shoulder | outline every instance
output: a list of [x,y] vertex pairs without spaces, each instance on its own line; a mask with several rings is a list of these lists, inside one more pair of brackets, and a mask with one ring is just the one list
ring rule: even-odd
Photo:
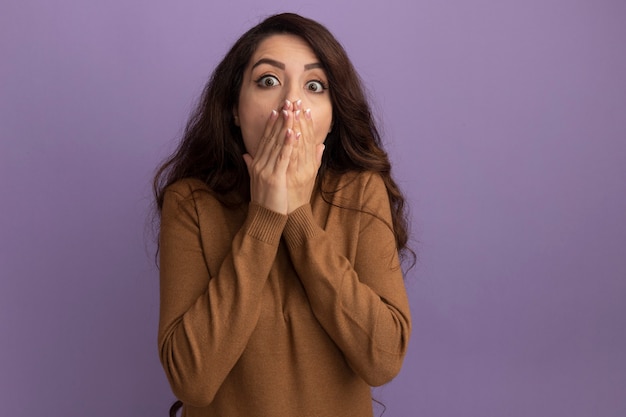
[[198,207],[206,204],[213,205],[216,201],[207,185],[199,179],[191,178],[184,178],[166,187],[163,200],[162,215],[163,218],[170,216],[178,217],[182,215],[195,218],[198,218]]
[[382,198],[386,201],[387,197],[386,187],[382,177],[379,173],[370,171],[362,172],[351,172],[339,174],[331,174],[326,177],[322,186],[322,192],[334,195],[344,200],[348,200],[362,204],[367,204],[368,201]]
[[203,192],[210,193],[208,186],[200,180],[195,178],[185,178],[175,182],[167,187],[165,191],[166,194],[175,195],[180,199],[186,199],[193,198],[195,193]]
[[166,187],[162,211],[162,219],[167,217],[192,219],[198,225],[202,225],[207,230],[212,229],[217,224],[241,225],[248,210],[248,204],[228,201],[228,196],[217,195],[207,184],[197,178],[184,178]]
[[179,204],[193,206],[200,206],[219,207],[224,205],[220,202],[224,199],[216,195],[209,187],[206,183],[196,178],[184,178],[168,186],[165,190],[164,201],[177,201]]
[[340,212],[350,213],[355,219],[361,217],[361,215],[383,219],[388,223],[391,218],[391,206],[389,197],[385,183],[381,175],[376,172],[366,171],[364,172],[352,172],[326,175],[320,187],[320,199],[328,206],[331,211],[337,210]]

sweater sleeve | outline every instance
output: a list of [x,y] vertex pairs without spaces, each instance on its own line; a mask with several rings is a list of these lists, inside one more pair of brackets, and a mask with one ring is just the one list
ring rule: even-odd
[[284,234],[293,263],[304,287],[314,314],[322,326],[341,350],[353,370],[370,385],[377,386],[389,382],[399,371],[407,348],[411,325],[408,302],[393,233],[391,229],[391,212],[384,184],[379,176],[373,174],[363,188],[361,212],[355,212],[360,218],[356,256],[353,263],[333,249],[333,242],[328,233],[315,223],[310,205],[303,206],[289,215]]
[[[217,242],[203,242],[207,238],[202,234],[193,193],[187,196],[172,190],[167,190],[162,210],[160,241],[160,318],[158,340],[161,361],[174,393],[184,403],[195,406],[208,405],[226,377],[241,355],[258,320],[260,313],[260,294],[270,272],[287,217],[251,203],[245,222],[232,241],[230,249],[218,270],[209,272],[203,251],[208,250]],[[212,236],[208,233],[209,239],[223,240],[225,236]]]

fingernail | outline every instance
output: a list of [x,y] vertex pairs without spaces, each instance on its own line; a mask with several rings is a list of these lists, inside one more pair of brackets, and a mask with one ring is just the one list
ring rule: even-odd
[[291,103],[288,99],[286,100],[285,101],[284,109],[288,109],[291,105]]
[[294,112],[295,120],[298,121],[299,121],[300,114],[300,110],[298,110]]
[[289,113],[285,110],[282,110],[282,113],[285,119],[287,119],[289,117]]
[[311,109],[306,109],[305,112],[305,116],[307,119],[311,119]]
[[297,132],[296,135],[296,140],[299,140],[301,136],[301,132]]
[[299,109],[301,108],[302,101],[300,99],[296,101],[296,108]]
[[272,110],[271,117],[272,118],[276,118],[278,116],[278,112],[276,110]]
[[287,137],[290,137],[293,133],[292,129],[288,128],[286,133]]

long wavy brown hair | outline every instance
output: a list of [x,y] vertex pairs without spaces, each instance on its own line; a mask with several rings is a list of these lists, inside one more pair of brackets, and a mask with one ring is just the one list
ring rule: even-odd
[[[371,171],[379,173],[385,184],[392,209],[392,226],[401,260],[411,259],[414,265],[415,253],[408,247],[409,229],[405,198],[391,175],[391,164],[385,151],[360,79],[342,46],[324,26],[310,19],[291,13],[284,13],[269,17],[240,37],[214,71],[203,92],[197,107],[190,117],[178,148],[157,170],[153,184],[153,188],[158,214],[162,208],[165,190],[168,186],[181,179],[191,177],[204,181],[212,192],[222,203],[235,205],[249,201],[249,175],[243,157],[245,149],[240,129],[235,125],[233,111],[238,102],[244,71],[257,47],[266,38],[275,34],[289,34],[298,36],[308,42],[326,72],[333,111],[333,128],[325,140],[325,150],[318,176],[318,188],[327,174]],[[323,190],[322,195],[332,193],[333,190]]]

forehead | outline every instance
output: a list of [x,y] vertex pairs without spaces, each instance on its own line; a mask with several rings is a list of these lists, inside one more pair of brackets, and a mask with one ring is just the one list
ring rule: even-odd
[[308,43],[299,36],[288,34],[276,34],[268,37],[261,41],[250,59],[249,66],[252,65],[262,58],[272,58],[280,61],[286,64],[290,62],[303,62],[304,64],[318,62],[318,59]]

